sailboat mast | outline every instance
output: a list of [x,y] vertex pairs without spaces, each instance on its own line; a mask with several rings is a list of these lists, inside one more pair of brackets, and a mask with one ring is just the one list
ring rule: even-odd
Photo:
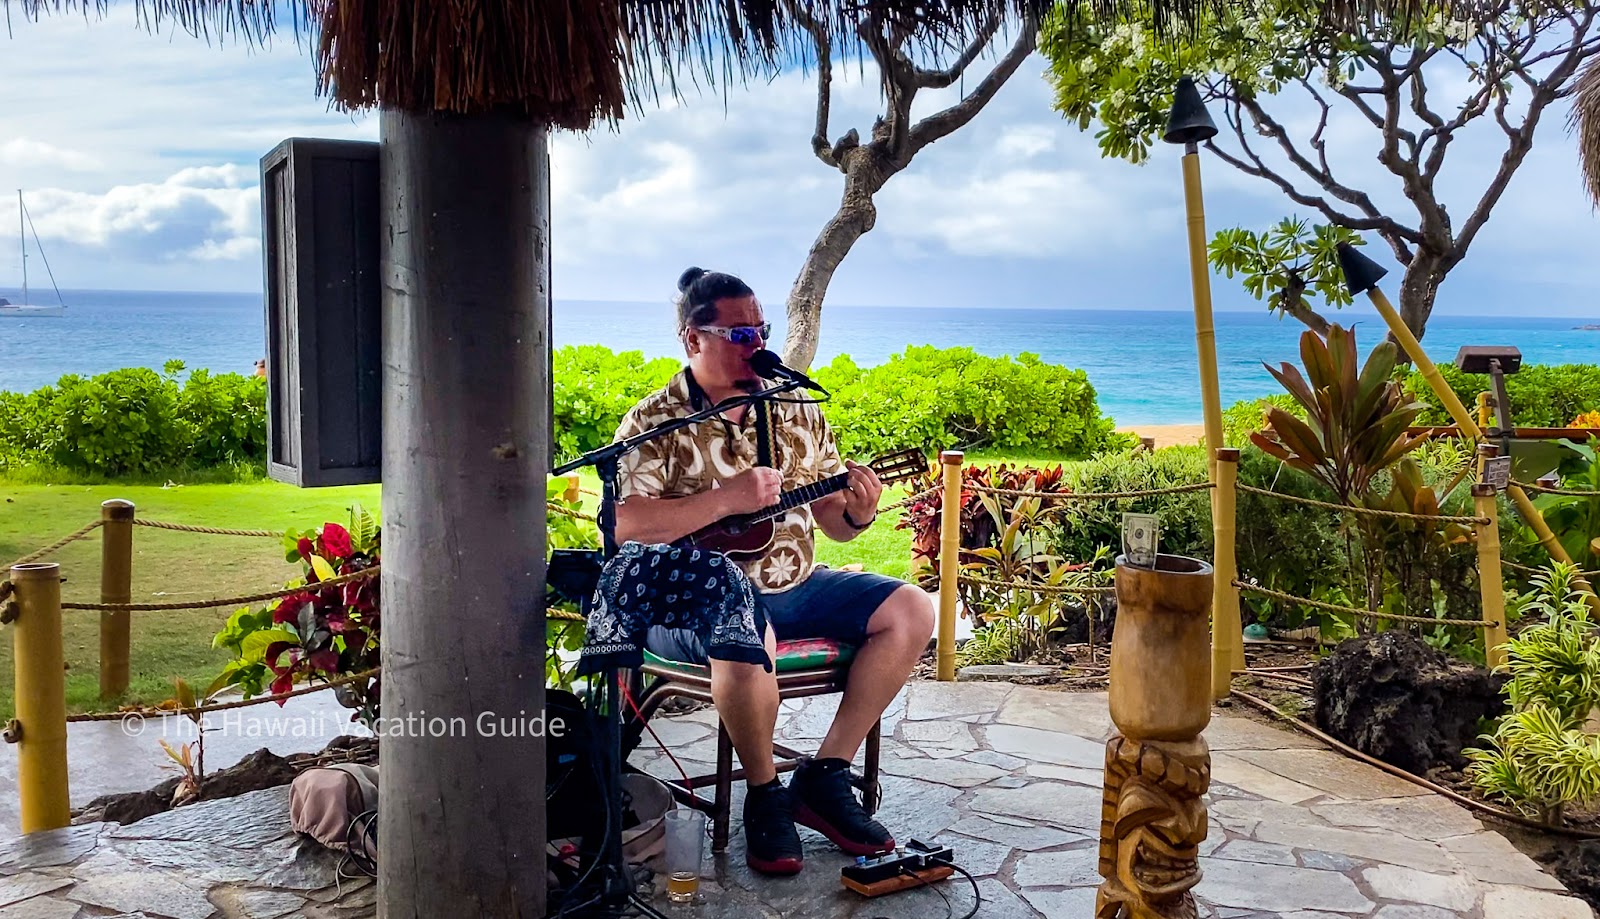
[[27,257],[26,246],[26,238],[25,215],[23,209],[22,189],[17,190],[19,208],[19,241],[22,258],[22,305],[29,305],[29,301],[26,261]]

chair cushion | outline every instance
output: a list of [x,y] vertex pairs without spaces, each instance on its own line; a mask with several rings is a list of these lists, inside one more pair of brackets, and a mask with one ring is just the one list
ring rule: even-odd
[[[776,671],[782,673],[841,666],[848,663],[857,651],[855,646],[830,639],[812,638],[776,642]],[[643,657],[648,664],[688,674],[703,674],[707,668],[703,665],[666,660],[655,655],[646,649]]]

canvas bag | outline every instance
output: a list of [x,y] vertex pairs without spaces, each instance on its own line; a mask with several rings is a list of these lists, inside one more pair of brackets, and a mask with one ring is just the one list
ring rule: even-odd
[[[350,844],[347,835],[353,817],[378,807],[378,767],[349,763],[309,769],[297,776],[291,784],[290,797],[290,823],[295,831],[310,836],[326,847],[340,851],[348,851]],[[360,853],[371,859],[376,860],[377,851],[368,851],[363,841]]]

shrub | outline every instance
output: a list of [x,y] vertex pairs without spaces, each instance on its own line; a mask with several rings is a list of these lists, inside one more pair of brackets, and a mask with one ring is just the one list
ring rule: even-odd
[[[1079,561],[1093,559],[1098,548],[1108,546],[1120,553],[1123,514],[1128,513],[1155,514],[1160,518],[1159,552],[1210,559],[1213,542],[1209,492],[1196,492],[1109,501],[1074,501],[1057,517],[1061,525],[1057,550],[1064,559]],[[1204,447],[1190,446],[1105,455],[1069,466],[1064,477],[1067,490],[1082,493],[1141,491],[1196,484],[1207,481],[1208,472]]]
[[1588,804],[1600,797],[1600,739],[1584,731],[1585,721],[1600,700],[1600,649],[1584,598],[1574,585],[1575,570],[1559,563],[1535,580],[1535,589],[1518,603],[1521,614],[1543,615],[1544,621],[1530,627],[1508,642],[1506,668],[1512,676],[1505,689],[1513,712],[1502,720],[1486,748],[1466,751],[1472,762],[1467,775],[1483,791],[1551,824],[1561,824],[1563,807],[1572,803]]
[[553,353],[553,436],[559,461],[569,459],[610,442],[624,414],[643,397],[664,386],[682,366],[677,360],[662,358],[646,361],[641,351],[614,352],[600,344],[561,347]]
[[182,459],[194,466],[209,466],[264,460],[267,451],[266,386],[263,378],[227,373],[213,376],[205,368],[193,372],[178,394],[176,416],[181,438],[186,444]]
[[[1575,364],[1571,365],[1524,365],[1519,372],[1506,377],[1507,396],[1511,404],[1513,424],[1524,427],[1562,427],[1577,416],[1600,409],[1600,366]],[[1440,370],[1446,382],[1469,409],[1476,405],[1478,393],[1493,390],[1488,375],[1466,374],[1449,365],[1441,365]],[[1420,373],[1413,370],[1406,383],[1414,397],[1428,406],[1416,423],[1426,425],[1451,425],[1453,421]]]
[[262,464],[266,453],[266,384],[261,378],[196,370],[183,385],[178,382],[184,364],[172,360],[161,375],[147,368],[127,368],[89,377],[73,375],[29,393],[0,392],[0,469],[11,471],[30,465],[49,464],[76,474],[113,476],[148,473],[174,467],[202,468],[232,464]]
[[1291,396],[1286,393],[1279,393],[1252,400],[1239,401],[1223,412],[1224,443],[1232,447],[1242,447],[1250,443],[1250,435],[1264,430],[1266,426],[1266,414],[1269,408],[1277,408],[1289,412],[1296,418],[1305,420],[1305,409]]
[[146,472],[175,463],[183,454],[184,447],[177,418],[177,384],[147,368],[126,368],[88,378],[72,375],[61,378],[49,407],[55,430],[45,437],[49,458],[66,469],[83,472],[99,471],[114,475]]
[[1030,451],[1084,456],[1130,441],[1113,433],[1114,421],[1101,416],[1094,389],[1083,371],[1046,363],[1031,353],[999,358],[981,356],[971,348],[938,349],[931,346],[912,346],[880,365],[863,370],[844,354],[814,373],[815,380],[834,395],[826,414],[844,453],[870,456],[908,447],[930,452],[956,448],[1026,449]]

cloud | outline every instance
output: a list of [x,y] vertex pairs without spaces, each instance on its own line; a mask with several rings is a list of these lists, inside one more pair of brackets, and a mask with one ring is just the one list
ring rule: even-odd
[[[84,192],[53,188],[32,190],[27,195],[28,211],[40,241],[51,250],[61,249],[80,254],[87,251],[162,260],[196,258],[208,261],[247,259],[259,252],[259,194],[251,173],[236,165],[184,168],[161,182],[114,186],[102,192]],[[14,221],[16,211],[14,203],[9,209]]]
[[[28,92],[13,94],[0,112],[0,156],[10,187],[22,187],[57,274],[73,287],[248,290],[259,286],[259,157],[287,136],[378,139],[378,117],[336,112],[314,94],[312,61],[289,41],[258,50],[136,31],[127,5],[113,5],[108,21],[70,16],[16,25],[0,42],[9,73],[28,73]],[[1144,168],[1101,159],[1094,137],[1055,115],[1042,58],[1032,57],[970,125],[925,149],[876,196],[877,226],[855,245],[830,287],[829,303],[945,305],[1068,305],[1172,308],[1189,302],[1179,151],[1159,143]],[[679,272],[692,263],[739,272],[772,304],[781,302],[818,234],[838,209],[844,178],[810,151],[817,107],[815,74],[797,72],[632,113],[619,129],[551,136],[554,287],[559,298],[667,301]],[[1441,312],[1469,307],[1488,283],[1531,272],[1570,292],[1546,298],[1541,311],[1588,309],[1593,297],[1570,266],[1587,263],[1600,223],[1577,193],[1574,144],[1550,111],[1531,155],[1465,263],[1453,271]],[[1203,161],[1208,225],[1263,227],[1284,214],[1311,215],[1272,187],[1208,157]],[[1408,207],[1396,180],[1374,160],[1379,135],[1354,112],[1336,117],[1328,130],[1329,156],[1341,178],[1367,189],[1386,207]],[[1459,225],[1504,147],[1491,123],[1487,132],[1469,132],[1453,145],[1440,187]],[[829,139],[853,127],[865,137],[883,106],[874,71],[851,64],[835,67]],[[1314,103],[1291,94],[1273,103],[1291,129],[1310,133],[1317,119]],[[1214,284],[1218,307],[1259,308],[1232,280]],[[917,96],[916,117],[928,115],[959,98],[959,86]],[[13,273],[14,251],[0,234],[0,284]],[[0,227],[15,227],[16,209],[0,194]],[[1429,72],[1429,87],[1442,95],[1449,78]]]
[[76,151],[61,148],[45,142],[19,137],[0,144],[0,163],[12,167],[26,167],[39,165],[54,166],[73,171],[97,171],[103,168],[103,163],[95,157]]

